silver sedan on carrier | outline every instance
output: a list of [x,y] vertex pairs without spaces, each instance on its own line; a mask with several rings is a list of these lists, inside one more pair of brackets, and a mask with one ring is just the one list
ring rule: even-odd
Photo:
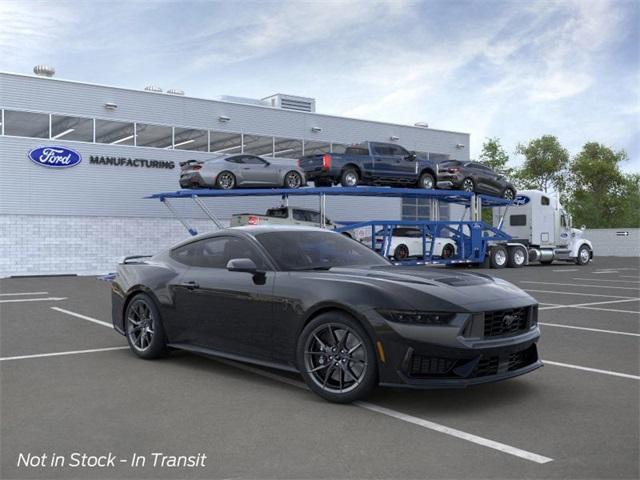
[[291,159],[271,159],[267,160],[259,156],[247,154],[236,154],[232,155],[221,155],[204,161],[192,160],[180,163],[181,170],[180,183],[180,188],[210,188],[231,189],[239,187],[282,187],[295,189],[306,185],[305,173],[297,166],[296,161]]

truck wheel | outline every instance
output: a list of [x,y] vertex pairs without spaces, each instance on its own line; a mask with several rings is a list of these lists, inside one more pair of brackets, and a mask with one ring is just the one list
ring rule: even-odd
[[433,175],[429,173],[424,173],[420,176],[418,184],[418,188],[429,189],[434,189],[435,187],[435,180]]
[[346,168],[342,173],[340,182],[343,187],[354,187],[358,185],[359,181],[359,177],[358,173],[355,169],[351,168]]
[[503,193],[503,198],[510,201],[514,200],[515,196],[515,194],[514,190],[510,188],[506,188],[504,192]]
[[407,246],[402,244],[396,247],[394,251],[394,256],[395,260],[400,261],[405,260],[409,255],[409,251]]
[[507,249],[501,245],[497,245],[492,247],[491,251],[490,260],[490,267],[498,269],[506,266],[508,259]]
[[590,262],[591,257],[591,253],[589,247],[586,245],[582,245],[579,250],[578,253],[576,260],[576,264],[581,265],[585,265]]
[[470,192],[474,192],[475,190],[475,186],[474,181],[470,178],[465,178],[462,183],[461,188],[463,191]]
[[522,267],[526,264],[527,252],[521,247],[508,247],[508,259],[507,266],[511,268],[518,268]]

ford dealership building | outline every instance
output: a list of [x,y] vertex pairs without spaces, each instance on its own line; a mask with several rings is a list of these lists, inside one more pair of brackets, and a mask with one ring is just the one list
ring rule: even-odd
[[[177,190],[181,160],[210,158],[215,153],[251,153],[265,156],[295,159],[306,154],[343,151],[346,145],[364,140],[395,142],[410,150],[427,153],[434,159],[454,158],[464,160],[469,158],[469,134],[317,114],[314,99],[278,94],[259,100],[229,97],[213,100],[188,97],[173,89],[165,93],[154,87],[134,90],[34,76],[0,73],[0,277],[15,275],[66,274],[96,274],[114,271],[117,259],[126,255],[154,253],[189,234],[160,202],[143,198],[152,193]],[[326,214],[334,220],[419,219],[427,217],[429,207],[412,200],[328,197]],[[228,220],[231,214],[250,211],[261,212],[280,203],[280,197],[207,199],[207,205],[219,218]],[[175,205],[201,232],[214,228],[190,202]],[[291,203],[317,208],[317,198],[292,197]]]

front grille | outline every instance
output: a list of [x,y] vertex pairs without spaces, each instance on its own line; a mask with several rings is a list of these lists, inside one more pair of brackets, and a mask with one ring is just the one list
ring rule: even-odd
[[449,373],[456,363],[455,360],[413,354],[411,358],[409,373],[412,377],[428,376],[445,375]]
[[494,356],[492,357],[482,357],[479,362],[474,371],[473,376],[478,377],[497,374],[499,363],[499,356]]
[[484,317],[484,337],[490,337],[508,335],[524,331],[528,328],[529,322],[529,307],[522,307],[522,308],[485,312]]

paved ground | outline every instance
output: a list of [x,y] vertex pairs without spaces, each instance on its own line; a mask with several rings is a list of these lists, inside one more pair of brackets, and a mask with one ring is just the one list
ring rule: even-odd
[[[109,284],[91,277],[8,279],[0,281],[0,354],[1,478],[547,478],[639,478],[640,286],[638,259],[599,258],[590,266],[558,265],[492,272],[526,289],[541,302],[542,339],[539,347],[546,367],[520,379],[456,391],[406,391],[379,389],[367,403],[349,406],[330,405],[301,387],[298,377],[179,353],[157,362],[140,361],[124,348],[126,341],[107,326],[90,320],[110,322]],[[48,454],[47,465],[53,453],[68,456],[75,451],[98,456],[110,452],[129,462],[101,468],[16,467],[20,453]],[[152,468],[153,452],[176,455],[207,454],[206,467]],[[147,458],[145,468],[130,466],[133,453]]]

